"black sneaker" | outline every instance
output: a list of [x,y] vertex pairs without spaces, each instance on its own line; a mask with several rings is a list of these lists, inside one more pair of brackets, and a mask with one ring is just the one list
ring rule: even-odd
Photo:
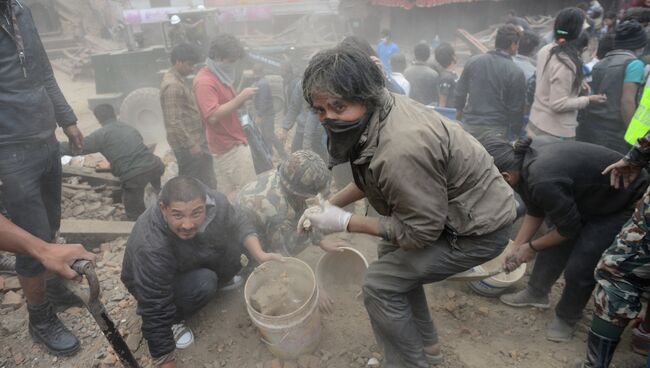
[[52,304],[56,311],[62,311],[71,307],[83,307],[84,303],[82,299],[66,287],[64,282],[59,276],[46,280],[46,296],[48,300]]
[[33,339],[38,343],[43,344],[50,353],[57,356],[68,356],[73,354],[80,349],[80,342],[55,314],[53,310],[52,306],[48,301],[42,304],[35,306],[28,305],[29,321],[29,332]]

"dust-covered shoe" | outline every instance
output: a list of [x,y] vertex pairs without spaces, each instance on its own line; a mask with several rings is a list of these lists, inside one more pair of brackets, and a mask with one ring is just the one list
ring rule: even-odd
[[172,330],[176,345],[177,349],[184,349],[188,347],[193,343],[194,339],[193,333],[184,323],[183,321],[179,323],[172,326]]
[[28,329],[30,334],[35,341],[44,345],[50,353],[59,356],[68,356],[73,354],[80,349],[80,342],[74,335],[62,322],[55,313],[50,302],[46,302],[40,305],[28,305],[29,324]]
[[16,259],[14,255],[13,254],[1,252],[0,255],[0,273],[10,273],[15,274]]
[[575,324],[571,324],[555,316],[552,322],[548,327],[546,336],[547,340],[557,342],[566,342],[571,340],[576,329],[577,325]]
[[500,300],[505,304],[514,307],[535,307],[545,309],[549,308],[550,306],[548,295],[539,296],[535,296],[531,290],[528,287],[516,293],[501,295]]

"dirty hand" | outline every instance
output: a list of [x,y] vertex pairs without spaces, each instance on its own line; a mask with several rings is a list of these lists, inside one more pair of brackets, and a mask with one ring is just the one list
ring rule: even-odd
[[245,100],[249,100],[251,98],[257,93],[258,89],[259,88],[251,87],[247,87],[249,88],[244,88],[239,94],[239,96]]
[[631,165],[626,159],[622,159],[617,162],[607,167],[602,173],[604,175],[611,173],[610,178],[610,183],[613,188],[620,189],[621,178],[622,179],[624,188],[627,188],[638,176],[642,168],[637,166]]
[[194,145],[190,148],[190,152],[192,156],[197,156],[201,154],[202,150],[200,146],[201,145]]
[[598,94],[600,95],[591,95],[587,98],[589,98],[590,105],[592,103],[603,103],[607,102],[607,96],[603,94]]
[[330,297],[326,290],[322,289],[320,290],[319,291],[319,310],[323,313],[328,315],[333,313],[334,309],[334,303],[332,299]]
[[277,136],[280,141],[283,145],[287,143],[286,142],[288,137],[288,132],[286,129],[282,128],[277,132]]
[[83,149],[83,135],[75,123],[63,129],[64,133],[68,138],[71,150],[74,155],[78,155],[82,153]]
[[345,250],[339,248],[344,247],[351,245],[349,243],[343,240],[339,239],[323,239],[319,244],[320,248],[325,251],[328,252],[342,252]]
[[314,213],[318,213],[322,211],[321,205],[317,205],[308,208],[304,211],[299,220],[297,226],[297,232],[302,235],[302,234],[311,230],[311,220],[308,219],[308,215]]
[[511,252],[506,256],[506,260],[503,267],[506,272],[511,272],[515,270],[522,264],[528,262],[534,258],[535,252],[526,244],[522,244],[515,250]]
[[70,266],[77,260],[88,260],[94,263],[96,258],[95,254],[89,252],[80,244],[67,244],[63,245],[59,244],[51,244],[51,245],[44,247],[38,256],[39,260],[45,268],[58,274],[67,279],[74,280],[72,279],[80,280],[81,276],[74,271]]
[[328,201],[321,201],[321,211],[317,213],[308,213],[305,210],[305,215],[312,225],[326,235],[331,233],[346,232],[352,215],[353,214],[333,205]]
[[277,253],[271,253],[263,252],[263,253],[259,255],[256,259],[260,265],[261,264],[269,261],[284,262],[284,259],[282,255]]

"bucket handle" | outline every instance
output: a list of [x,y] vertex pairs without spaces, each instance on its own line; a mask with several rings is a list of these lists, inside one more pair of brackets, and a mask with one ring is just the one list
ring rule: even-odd
[[284,336],[280,339],[280,341],[274,344],[268,341],[263,337],[260,338],[262,342],[269,346],[277,346],[283,343],[285,339],[289,336],[289,332],[287,331]]

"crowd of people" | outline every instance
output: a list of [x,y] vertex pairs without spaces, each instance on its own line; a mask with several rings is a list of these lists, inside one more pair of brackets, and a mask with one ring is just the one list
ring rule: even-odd
[[[376,47],[358,36],[345,37],[337,46],[316,53],[303,71],[291,64],[282,65],[284,118],[276,132],[277,105],[263,64],[253,65],[251,86],[238,88],[236,69],[247,53],[239,38],[226,33],[214,35],[205,65],[196,46],[179,39],[170,54],[171,66],[162,79],[160,96],[168,142],[177,160],[179,175],[161,184],[164,166],[129,122],[120,122],[112,105],[99,105],[93,112],[102,127],[84,138],[76,125],[77,119],[58,86],[27,7],[15,0],[0,1],[0,150],[0,201],[11,221],[0,216],[0,249],[18,254],[15,269],[25,295],[31,336],[55,355],[71,355],[81,347],[79,341],[56,315],[56,307],[78,300],[48,270],[70,279],[79,277],[70,267],[75,260],[95,258],[79,244],[53,245],[61,216],[61,156],[101,152],[110,163],[111,172],[120,179],[127,218],[136,221],[126,246],[121,280],[136,300],[143,334],[156,367],[176,368],[176,351],[192,344],[194,335],[184,322],[214,298],[218,291],[240,288],[247,270],[242,254],[254,264],[283,261],[284,256],[296,256],[311,244],[333,252],[346,243],[325,236],[342,232],[369,234],[377,238],[378,260],[369,266],[363,283],[363,300],[386,368],[428,368],[443,361],[441,339],[431,316],[423,287],[494,259],[507,248],[521,206],[526,209],[503,267],[508,272],[536,260],[526,288],[500,297],[508,306],[550,308],[549,291],[563,273],[566,281],[545,336],[552,341],[570,341],[592,295],[595,306],[585,354],[578,367],[608,367],[626,326],[642,314],[642,295],[650,286],[650,176],[646,170],[650,157],[650,140],[646,89],[650,3],[621,4],[622,12],[606,12],[597,0],[559,11],[550,35],[536,33],[525,19],[511,13],[497,31],[493,50],[470,58],[458,76],[459,61],[451,43],[416,43],[411,56],[402,53],[386,29]],[[650,318],[634,324],[633,350],[647,354],[650,349]],[[275,168],[260,164],[257,144],[279,164]],[[376,213],[362,216],[350,206],[363,199]],[[143,198],[149,184],[158,195],[157,204],[146,208]],[[57,143],[54,132],[58,124],[70,141]],[[455,122],[434,110],[455,116]]]

